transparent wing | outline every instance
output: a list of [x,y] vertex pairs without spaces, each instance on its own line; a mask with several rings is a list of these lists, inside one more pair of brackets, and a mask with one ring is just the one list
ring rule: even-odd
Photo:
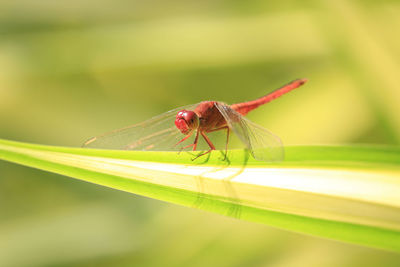
[[190,138],[177,147],[176,144],[185,136],[177,129],[174,123],[176,115],[182,109],[192,110],[199,104],[193,104],[171,110],[141,123],[122,128],[90,139],[84,143],[83,147],[93,148],[116,149],[130,150],[163,151],[180,151],[184,145],[190,142],[192,138]]
[[263,161],[282,161],[284,157],[284,151],[282,143],[279,137],[276,136],[266,129],[250,121],[234,110],[230,106],[217,101],[216,106],[226,120],[229,127],[250,150],[255,159]]

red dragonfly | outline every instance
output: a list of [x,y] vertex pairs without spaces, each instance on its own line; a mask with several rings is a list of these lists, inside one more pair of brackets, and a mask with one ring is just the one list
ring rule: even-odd
[[[190,148],[195,152],[201,135],[209,147],[209,150],[197,156],[196,158],[206,154],[216,149],[214,145],[207,134],[211,132],[226,130],[227,135],[226,142],[226,150],[228,145],[230,131],[233,131],[250,151],[255,159],[263,161],[278,161],[283,160],[284,152],[281,139],[262,127],[253,123],[244,117],[248,112],[281,96],[304,84],[308,80],[304,79],[297,79],[282,87],[277,89],[266,95],[255,100],[236,104],[229,105],[218,101],[205,101],[192,105],[178,108],[152,118],[144,122],[113,131],[90,139],[82,147],[117,149],[155,151],[165,151],[171,150],[180,151]],[[184,147],[178,146],[188,142],[189,138],[194,136],[194,141]]]

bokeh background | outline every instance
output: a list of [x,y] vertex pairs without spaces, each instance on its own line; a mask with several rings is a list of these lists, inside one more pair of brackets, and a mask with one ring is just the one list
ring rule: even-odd
[[[133,1],[118,0],[58,1],[5,0],[0,3],[0,138],[53,145],[80,146],[88,137],[144,120],[176,107],[205,100],[219,100],[232,103],[256,98],[296,78],[308,77],[309,84],[251,113],[250,119],[268,128],[282,138],[285,144],[327,144],[366,143],[398,145],[400,140],[400,4],[398,0],[369,1],[351,0],[264,1],[260,0],[244,1],[205,0]],[[0,266],[359,266],[399,266],[400,260],[398,254],[302,235],[145,198],[56,175],[0,161]]]

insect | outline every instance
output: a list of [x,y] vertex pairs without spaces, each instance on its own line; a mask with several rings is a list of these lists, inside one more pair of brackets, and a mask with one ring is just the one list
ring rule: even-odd
[[[89,139],[82,147],[97,148],[155,151],[160,151],[171,150],[180,151],[186,149],[196,150],[200,139],[202,137],[210,148],[196,157],[197,158],[206,154],[216,149],[208,134],[217,131],[226,131],[226,151],[228,147],[230,132],[235,133],[244,145],[248,148],[255,159],[263,161],[278,161],[283,160],[284,154],[283,146],[281,140],[269,131],[245,118],[244,116],[261,105],[265,104],[283,95],[304,84],[308,80],[304,79],[297,79],[277,89],[266,95],[255,100],[230,105],[217,101],[204,101],[197,104],[182,107],[172,110],[143,122],[120,129]],[[185,142],[188,142],[189,138],[194,136],[194,140],[189,144],[182,147]]]

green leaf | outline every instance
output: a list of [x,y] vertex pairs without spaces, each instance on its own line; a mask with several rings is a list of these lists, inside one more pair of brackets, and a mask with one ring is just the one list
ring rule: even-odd
[[289,230],[387,250],[400,251],[400,149],[391,147],[351,146],[295,146],[287,147],[285,161],[278,163],[267,163],[254,160],[246,150],[229,150],[227,160],[223,160],[223,153],[216,151],[193,161],[194,153],[123,151],[102,150],[56,147],[15,142],[0,139],[0,159],[52,172],[105,186],[177,204],[201,209]]

